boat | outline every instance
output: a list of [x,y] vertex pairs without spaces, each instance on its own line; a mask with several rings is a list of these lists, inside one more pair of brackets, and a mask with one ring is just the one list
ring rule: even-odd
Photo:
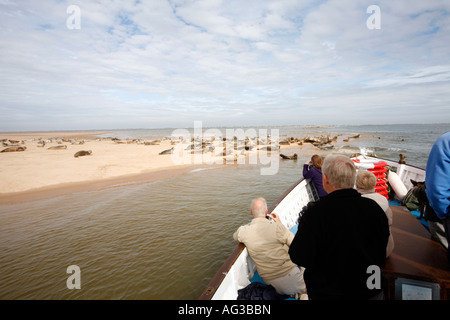
[[[386,265],[382,272],[382,288],[386,300],[412,300],[416,299],[425,300],[450,300],[450,271],[448,265],[446,249],[440,244],[432,239],[429,232],[409,210],[404,207],[400,201],[394,197],[389,201],[393,214],[393,222],[391,229],[395,244],[393,252],[386,260]],[[200,297],[200,300],[237,300],[238,291],[251,283],[257,275],[257,270],[244,244],[239,243],[214,276]],[[308,203],[319,199],[316,189],[310,180],[302,178],[282,194],[269,208],[269,213],[276,212],[280,217],[282,223],[295,234],[297,230],[297,220],[302,209]],[[352,158],[355,162],[372,163],[384,162],[389,173],[394,172],[407,190],[413,188],[411,180],[418,181],[425,181],[425,170],[417,167],[396,161],[370,156],[362,155]]]

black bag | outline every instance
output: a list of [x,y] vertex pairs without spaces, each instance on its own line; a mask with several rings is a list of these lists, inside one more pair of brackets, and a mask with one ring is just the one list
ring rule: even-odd
[[238,290],[238,295],[237,300],[282,300],[287,298],[289,296],[278,294],[273,286],[265,284],[258,282],[254,282],[249,284],[249,285],[242,289]]

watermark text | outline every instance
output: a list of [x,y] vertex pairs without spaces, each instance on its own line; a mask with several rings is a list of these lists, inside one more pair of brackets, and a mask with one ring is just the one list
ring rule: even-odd
[[366,22],[366,25],[369,30],[380,29],[381,29],[381,11],[379,6],[375,5],[371,5],[367,8],[366,13],[371,14],[368,18]]
[[81,10],[79,6],[75,5],[72,5],[68,6],[66,11],[69,16],[66,21],[66,25],[69,30],[80,29],[81,29]]
[[229,128],[225,129],[225,133],[216,128],[210,128],[203,130],[202,121],[195,121],[194,126],[193,133],[186,129],[177,129],[173,131],[171,137],[174,142],[174,146],[171,151],[172,162],[177,165],[190,164],[206,164],[210,165],[227,163],[248,164],[261,165],[260,171],[261,175],[274,175],[278,172],[279,166],[279,129],[259,129],[249,128],[245,130],[238,128]]

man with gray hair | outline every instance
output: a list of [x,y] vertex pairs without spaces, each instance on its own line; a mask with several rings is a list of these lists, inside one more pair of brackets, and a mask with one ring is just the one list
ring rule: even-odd
[[354,188],[356,173],[356,169],[352,160],[342,155],[330,155],[325,158],[322,168],[324,189],[328,192],[327,196],[315,203],[311,203],[303,212],[300,218],[298,230],[289,250],[290,257],[294,263],[305,268],[304,277],[309,298],[314,300],[323,299],[377,299],[383,297],[381,289],[368,284],[373,266],[378,266],[379,270],[385,267],[386,250],[389,234],[388,221],[386,215],[378,204],[372,200],[361,196]]
[[[362,196],[373,200],[382,208],[386,215],[388,219],[389,228],[390,232],[393,219],[393,214],[388,201],[384,196],[374,191],[377,181],[376,176],[371,172],[367,170],[359,169],[356,178],[356,189]],[[394,240],[391,232],[388,242],[386,250],[386,258],[392,253],[394,246]]]
[[259,274],[266,284],[272,285],[276,290],[278,294],[285,295],[292,295],[305,293],[306,289],[303,277],[303,269],[301,269],[291,261],[288,252],[289,248],[294,236],[280,221],[279,217],[276,213],[272,213],[270,217],[272,221],[266,218],[268,211],[266,202],[264,198],[257,198],[252,201],[250,213],[253,217],[252,221],[248,224],[240,227],[232,236],[235,240],[245,244]]

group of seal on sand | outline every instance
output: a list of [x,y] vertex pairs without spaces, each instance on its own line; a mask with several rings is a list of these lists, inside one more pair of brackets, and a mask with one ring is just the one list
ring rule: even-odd
[[350,136],[346,139],[343,139],[343,142],[348,142],[352,139],[358,139],[360,136],[360,134],[356,134],[358,135]]
[[[30,141],[38,140],[37,147],[44,147],[47,142],[53,142],[55,139],[59,145],[53,146],[48,147],[47,150],[63,150],[67,149],[67,145],[59,144],[63,141],[66,142],[70,142],[74,145],[80,145],[85,143],[85,140],[78,141],[77,139],[63,139],[51,138],[46,140],[42,140],[42,138],[37,139],[31,139]],[[1,153],[12,152],[19,152],[24,151],[28,148],[25,146],[21,146],[17,145],[20,141],[13,140],[7,139],[1,139],[3,146],[8,147],[0,151]],[[91,155],[92,151],[90,150],[86,151],[82,150],[75,153],[74,156],[76,158],[83,156]],[[25,141],[21,141],[21,145],[22,144],[25,144]]]
[[[91,150],[85,151],[87,150],[82,150],[75,153],[74,156],[76,158],[83,156],[91,155],[92,153],[92,151]],[[56,150],[67,149],[67,146],[65,145],[61,145],[57,146],[53,146],[48,148],[48,150]]]
[[[234,150],[251,151],[255,146],[257,150],[274,151],[279,151],[281,145],[290,145],[294,144],[301,145],[305,143],[310,143],[323,150],[327,150],[334,149],[330,142],[337,141],[337,136],[332,137],[328,136],[323,136],[311,138],[309,136],[302,139],[291,137],[273,140],[269,135],[266,140],[258,137],[252,138],[247,137],[244,139],[239,140],[235,136],[232,143],[229,138],[227,143],[227,138],[219,137],[219,141],[223,141],[224,145],[224,150],[221,155],[223,156],[227,156],[232,153],[233,147],[228,148],[228,143],[231,142],[234,146]],[[197,138],[198,139],[191,139],[191,144],[184,150],[191,150],[192,153],[208,152],[214,150],[214,146],[211,147],[213,141],[217,139],[215,137],[210,140]],[[291,156],[280,154],[280,158],[288,160],[296,160],[298,157],[297,153]],[[159,155],[165,155],[174,153],[174,148],[160,151]],[[184,143],[188,141],[185,140],[180,137],[178,143]],[[350,138],[355,139],[359,137],[359,134]],[[176,143],[172,140],[172,145]]]
[[[92,153],[92,151],[91,150],[85,151],[87,150],[82,150],[75,153],[74,156],[76,158],[83,156],[91,155]],[[67,149],[67,146],[65,145],[61,145],[57,146],[53,146],[48,148],[48,150],[56,150]]]
[[4,153],[9,152],[19,152],[27,150],[25,146],[20,146],[18,145],[19,143],[24,144],[24,141],[13,140],[9,139],[2,139],[0,140],[2,143],[3,147],[7,147],[1,151],[0,152]]

